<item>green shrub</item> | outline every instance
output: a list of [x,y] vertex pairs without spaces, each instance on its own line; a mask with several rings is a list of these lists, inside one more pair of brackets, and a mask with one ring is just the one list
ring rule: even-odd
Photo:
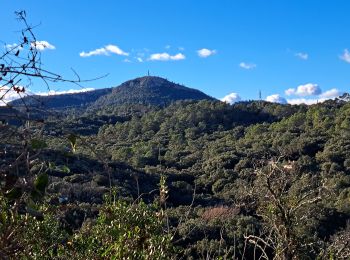
[[155,205],[147,205],[142,202],[130,204],[120,200],[115,201],[109,200],[101,209],[95,224],[90,223],[83,226],[77,235],[76,234],[70,242],[70,257],[77,259],[85,258],[92,259],[104,258],[113,259],[170,259],[174,250],[171,243],[172,237],[165,230],[164,217],[161,209]]

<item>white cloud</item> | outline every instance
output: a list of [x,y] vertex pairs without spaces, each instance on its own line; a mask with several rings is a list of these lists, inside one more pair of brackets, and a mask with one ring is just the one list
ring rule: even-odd
[[179,53],[175,55],[171,55],[165,52],[163,53],[155,53],[150,56],[149,60],[158,61],[164,61],[175,60],[173,61],[179,60],[183,60],[187,57],[181,53]]
[[321,89],[317,84],[309,83],[307,84],[298,86],[296,91],[296,95],[301,96],[305,96],[316,95],[321,94],[322,90]]
[[40,51],[43,51],[47,49],[52,50],[56,49],[55,46],[46,41],[36,41],[31,43],[31,47],[35,48]]
[[137,61],[142,63],[143,61],[144,60],[140,57],[135,58],[137,59]]
[[105,48],[101,48],[94,50],[86,53],[85,51],[84,53],[84,51],[79,54],[81,58],[82,57],[88,57],[98,55],[108,55],[108,53]]
[[183,51],[186,49],[183,47],[178,47],[178,50]]
[[198,50],[197,51],[198,56],[202,58],[206,58],[215,54],[216,54],[217,51],[216,50],[212,50],[205,48]]
[[185,59],[185,55],[181,54],[183,53],[179,53],[173,56],[171,56],[171,59],[174,60],[181,60]]
[[132,61],[126,58],[122,61],[128,63],[132,63]]
[[[296,98],[294,99],[287,99],[288,104],[295,105],[303,104],[310,105],[315,104],[319,102],[321,102],[321,100],[317,99],[312,99],[300,98]],[[324,99],[323,101],[325,101]]]
[[[5,106],[7,103],[20,98],[28,95],[29,94],[33,94],[27,91],[23,93],[17,93],[13,88],[9,89],[11,88],[7,86],[2,86],[4,87],[0,87],[0,106]],[[15,87],[24,88],[21,86],[17,86]]]
[[287,100],[279,95],[280,94],[274,94],[266,97],[266,101],[274,103],[287,104]]
[[69,94],[73,94],[78,93],[87,92],[95,90],[94,88],[82,88],[80,89],[74,89],[59,91],[54,90],[50,90],[47,92],[39,92],[35,93],[36,95],[45,96],[56,95]]
[[[85,92],[92,91],[95,89],[93,88],[72,89],[68,90],[60,91],[50,90],[46,92],[38,92],[34,93],[27,89],[24,93],[18,93],[11,88],[9,91],[9,87],[5,86],[6,87],[0,87],[0,98],[2,98],[0,101],[0,106],[5,106],[8,102],[25,97],[26,96],[32,95],[49,96],[54,95],[71,94]],[[22,86],[15,86],[18,87],[22,88]]]
[[350,63],[350,53],[348,49],[345,49],[344,52],[340,57],[340,59],[344,60],[345,62]]
[[82,57],[88,57],[92,56],[103,55],[107,56],[111,54],[111,53],[114,54],[124,56],[129,56],[129,53],[125,52],[117,46],[115,45],[106,45],[105,47],[96,49],[92,51],[86,52],[84,52],[84,51],[79,54],[81,58]]
[[327,91],[326,91],[319,95],[320,98],[324,98],[329,99],[338,97],[343,93],[338,90],[339,89],[334,88],[332,89],[331,89]]
[[24,48],[19,45],[15,43],[12,44],[6,44],[5,47],[7,50],[19,50],[17,49],[21,50]]
[[170,45],[166,45],[165,48],[166,49],[170,49],[172,47]]
[[287,99],[287,102],[290,104],[303,104],[310,105],[323,102],[330,99],[334,99],[342,94],[342,92],[335,88],[328,90],[320,94],[315,98],[301,98]]
[[239,65],[239,67],[244,68],[242,69],[246,69],[248,70],[256,68],[256,64],[252,63],[241,62]]
[[309,57],[310,56],[306,53],[299,52],[295,54],[295,56],[303,60],[307,60]]
[[241,101],[241,98],[238,93],[231,93],[227,95],[220,100],[222,101],[230,104],[234,104],[233,103]]
[[294,95],[296,90],[294,88],[290,88],[286,90],[285,89],[285,93],[287,96]]
[[126,52],[125,52],[118,47],[119,46],[113,45],[108,45],[106,46],[105,47],[106,51],[108,51],[108,52],[123,56],[127,56],[130,54]]
[[316,84],[310,83],[302,85],[301,85],[296,88],[290,88],[285,91],[285,94],[289,96],[291,95],[302,96],[307,96],[318,95],[322,93],[322,91],[320,87]]

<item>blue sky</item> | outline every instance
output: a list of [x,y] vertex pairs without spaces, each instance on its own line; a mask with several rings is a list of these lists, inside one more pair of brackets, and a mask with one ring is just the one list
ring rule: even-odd
[[[31,24],[41,24],[35,30],[38,40],[45,41],[52,45],[55,49],[45,49],[42,53],[43,62],[47,68],[68,78],[74,76],[69,68],[74,68],[82,78],[91,78],[109,73],[108,77],[83,85],[88,88],[99,88],[116,86],[127,80],[150,73],[201,90],[218,99],[235,92],[226,100],[249,99],[257,99],[260,89],[265,100],[285,102],[287,98],[290,103],[311,102],[324,99],[349,90],[350,82],[350,55],[346,50],[350,50],[349,17],[350,1],[344,0],[271,0],[267,1],[255,0],[203,0],[199,1],[191,0],[166,1],[156,0],[123,1],[111,0],[99,1],[91,0],[59,1],[27,0],[0,0],[0,39],[2,45],[15,43],[19,36],[17,32],[22,26],[15,20],[14,10],[26,10],[28,19]],[[30,89],[34,92],[44,92],[46,87],[38,83]],[[75,86],[69,85],[52,86],[59,91],[65,91]]]

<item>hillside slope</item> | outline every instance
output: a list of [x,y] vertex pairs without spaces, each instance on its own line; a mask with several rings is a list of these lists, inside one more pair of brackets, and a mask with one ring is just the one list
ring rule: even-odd
[[215,99],[198,90],[186,87],[169,81],[163,78],[151,76],[147,76],[138,78],[128,81],[113,89],[112,92],[107,95],[101,97],[94,103],[93,107],[100,107],[112,105],[129,104],[142,104],[161,105],[161,106],[169,104],[178,100],[185,100],[189,99],[194,100],[213,100]]
[[30,107],[36,107],[52,109],[63,109],[75,107],[86,107],[90,104],[94,102],[102,96],[109,94],[113,90],[110,88],[106,88],[104,89],[100,89],[91,91],[76,93],[68,94],[50,95],[48,96],[32,95],[24,97],[22,100],[18,99],[11,102],[10,103],[11,106],[16,108],[25,106]]
[[65,94],[45,96],[33,95],[25,97],[21,100],[17,100],[10,102],[10,106],[17,108],[25,107],[32,108],[54,109],[57,110],[71,108],[103,108],[117,105],[130,104],[157,105],[163,106],[179,100],[200,100],[204,99],[209,100],[215,100],[211,97],[198,90],[190,88],[174,83],[162,78],[147,76],[130,80],[117,87],[101,89],[85,92],[69,94]]

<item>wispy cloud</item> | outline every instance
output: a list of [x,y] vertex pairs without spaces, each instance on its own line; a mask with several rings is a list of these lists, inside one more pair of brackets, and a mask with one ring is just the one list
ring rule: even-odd
[[184,60],[186,58],[184,54],[180,53],[174,55],[170,55],[170,54],[165,52],[163,53],[155,53],[150,55],[149,60],[156,61],[173,61]]
[[213,55],[217,53],[217,51],[216,50],[212,50],[205,48],[201,48],[203,49],[197,50],[197,52],[198,56],[202,58],[206,58]]
[[241,101],[241,98],[238,93],[231,93],[227,95],[221,99],[221,101],[231,104]]
[[125,52],[118,47],[119,46],[113,45],[109,45],[105,46],[106,51],[108,51],[108,52],[123,56],[129,56],[129,53]]
[[308,60],[309,56],[307,53],[297,52],[299,53],[295,53],[295,56],[299,58],[300,59],[304,60]]
[[82,57],[87,57],[101,55],[108,55],[108,53],[106,49],[104,48],[100,48],[89,52],[84,52],[84,51],[79,54],[81,58]]
[[31,43],[31,47],[36,49],[40,51],[49,50],[53,50],[57,48],[53,45],[46,41],[36,41]]
[[239,67],[241,67],[243,69],[250,70],[256,68],[257,66],[256,64],[252,63],[241,62],[239,65]]
[[274,103],[287,104],[287,100],[283,97],[278,94],[274,94],[266,97],[266,101]]
[[301,85],[296,88],[290,88],[285,91],[285,94],[288,96],[294,95],[299,96],[309,96],[318,95],[322,93],[322,91],[319,85],[313,83],[309,83],[307,84]]
[[72,94],[78,93],[87,92],[95,90],[94,88],[82,88],[80,89],[74,89],[58,91],[59,90],[50,90],[46,92],[36,92],[35,95],[46,96],[55,95]]
[[350,63],[350,53],[348,49],[345,49],[343,53],[340,57],[340,59],[348,63]]
[[5,47],[7,50],[21,50],[24,48],[19,45],[15,43],[12,44],[6,44]]
[[145,56],[146,56],[145,52],[142,51],[144,51],[148,52],[148,50],[144,50],[140,51],[137,51],[136,56],[135,54],[133,58],[138,62],[141,63],[145,61]]
[[109,56],[110,54],[114,54],[122,56],[129,56],[129,53],[126,52],[119,48],[118,46],[109,44],[111,45],[107,45],[104,47],[100,48],[87,52],[84,51],[79,54],[81,58],[82,57],[87,57],[101,55]]

